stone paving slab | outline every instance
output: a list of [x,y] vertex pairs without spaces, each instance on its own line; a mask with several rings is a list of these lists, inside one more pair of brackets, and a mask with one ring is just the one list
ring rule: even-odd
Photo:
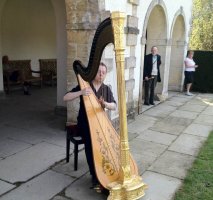
[[137,133],[128,132],[128,140],[131,141],[140,135]]
[[98,193],[94,190],[90,188],[92,185],[91,181],[91,177],[88,172],[87,174],[82,177],[70,185],[65,191],[65,196],[70,198],[73,200],[106,200],[107,198],[107,196],[103,194]]
[[170,112],[176,110],[176,107],[164,104],[165,103],[162,103],[158,105],[155,109],[156,110],[164,110],[166,112]]
[[179,93],[175,95],[171,96],[175,98],[176,97],[180,98],[184,98],[188,100],[186,101],[189,101],[195,97],[195,95],[198,95],[194,93],[194,95],[192,96],[185,95],[187,94],[184,92],[183,93]]
[[60,192],[70,184],[74,181],[71,177],[51,171],[49,170],[43,174],[22,185],[11,192],[2,197],[1,196],[1,200],[48,200],[55,196],[56,194]]
[[199,115],[195,120],[194,123],[196,123],[204,125],[208,125],[213,126],[213,115],[204,115],[203,114]]
[[[43,140],[44,141],[51,144],[66,148],[66,136],[65,132],[61,132],[63,133],[58,133],[46,134]],[[70,144],[70,148],[73,149],[74,149],[74,146],[72,142]]]
[[1,126],[1,130],[2,130],[0,134],[1,138],[4,137],[8,137],[13,139],[16,140],[31,144],[36,144],[41,142],[44,134],[39,133],[30,131],[23,129],[10,126],[3,125],[5,126]]
[[178,110],[174,111],[174,112],[170,114],[170,116],[177,117],[181,118],[194,119],[198,116],[198,113],[189,111]]
[[209,103],[211,103],[211,100],[209,99],[199,97],[195,97],[195,98],[188,102],[187,105],[189,104],[193,104],[198,105],[208,106]]
[[128,132],[135,133],[139,133],[147,129],[152,126],[153,126],[153,125],[156,121],[157,120],[152,120],[152,119],[149,121],[145,119],[142,118],[142,119],[139,120],[139,119],[129,124],[128,125]]
[[11,156],[6,159],[0,161],[0,179],[5,180],[11,183],[20,182],[26,181],[27,180],[31,178],[45,170],[58,161],[65,158],[65,148],[60,147],[46,143],[43,143],[45,142],[35,145],[30,148],[26,149],[23,151]]
[[149,189],[145,190],[145,196],[140,200],[169,200],[173,199],[174,192],[181,186],[181,181],[178,179],[164,175],[155,173],[153,172],[148,171],[143,174],[143,182],[147,184]]
[[136,163],[137,163],[138,171],[140,175],[144,173],[146,169],[147,170],[149,168],[156,159],[158,157],[145,153],[147,152],[141,152],[140,154],[133,152],[132,151],[132,156]]
[[208,106],[201,114],[208,115],[213,115],[213,104],[212,106]]
[[66,161],[61,162],[52,168],[52,170],[53,170],[60,173],[68,175],[72,177],[78,178],[87,173],[89,170],[84,150],[80,152],[79,151],[78,158],[78,169],[76,172],[74,169],[74,155],[70,156],[70,160],[69,163],[66,163]]
[[152,105],[148,105],[150,106],[146,105],[142,105],[142,112],[144,112],[148,110],[154,106]]
[[166,150],[167,146],[160,144],[158,144],[147,141],[142,140],[138,138],[136,138],[136,139],[130,142],[130,148],[131,152],[139,154],[141,154],[143,153],[150,156],[156,157],[163,153]]
[[[1,126],[1,130],[0,137],[2,138],[7,137],[12,139],[18,141],[30,144],[37,144],[43,142],[41,141],[45,141],[49,143],[64,147],[66,146],[66,135],[65,131],[60,131],[57,133],[42,132],[39,128],[39,131],[28,130],[21,128],[14,127],[12,126],[7,126],[3,125]],[[73,149],[73,147],[72,142],[70,148]]]
[[[54,112],[51,111],[51,113],[48,119],[47,118],[47,114],[45,113],[39,112],[41,113],[37,114],[34,111],[32,116],[31,112],[27,114],[23,113],[23,116],[19,118],[13,118],[9,121],[7,121],[3,124],[6,126],[15,127],[13,128],[21,129],[25,130],[29,132],[35,132],[48,133],[52,134],[53,133],[58,134],[59,132],[64,133],[65,126],[65,122],[66,120],[62,118],[62,119],[56,117],[58,116],[54,115]],[[28,119],[23,121],[23,118]],[[38,127],[38,123],[39,125],[39,130]],[[39,118],[39,122],[38,120]]]
[[151,122],[156,123],[154,122],[158,121],[158,118],[146,115],[146,113],[142,113],[144,114],[141,114],[137,116],[136,116],[135,120],[136,122],[140,122],[141,124],[141,122],[148,123],[146,122]]
[[193,120],[191,119],[177,117],[169,116],[167,117],[160,122],[162,122],[173,125],[174,126],[178,125],[187,126],[191,124]]
[[155,131],[149,130],[145,130],[145,131],[141,133],[138,137],[139,138],[143,140],[144,140],[156,143],[165,145],[169,146],[177,137],[177,136],[165,133],[163,133]]
[[186,175],[188,169],[191,168],[192,164],[195,158],[189,155],[182,154],[175,152],[167,151],[162,155],[160,156],[148,170],[158,173],[166,175],[180,179],[184,179],[184,178]]
[[152,108],[147,111],[143,113],[146,115],[147,115],[159,118],[163,118],[167,116],[169,114],[175,110],[176,110],[176,107],[172,106],[162,103],[157,106]]
[[206,138],[193,135],[185,134],[181,134],[177,139],[169,148],[169,150],[185,154],[187,154],[192,156],[196,156],[198,153],[200,148],[206,139]]
[[71,200],[67,198],[62,196],[57,196],[52,199],[53,200]]
[[159,122],[158,122],[153,126],[149,128],[150,130],[162,132],[171,134],[175,135],[179,135],[185,128],[185,126],[181,125],[177,125],[179,124],[175,125],[167,122],[161,121]]
[[189,102],[190,97],[188,98],[183,98],[178,96],[174,96],[170,98],[169,101],[171,101],[181,103],[183,104],[187,102],[188,100]]
[[32,145],[22,142],[13,140],[13,139],[6,138],[2,138],[0,141],[0,156],[4,158],[8,156],[12,155],[19,152],[32,146]]
[[199,113],[203,111],[206,107],[205,105],[200,105],[190,104],[186,104],[188,105],[184,105],[178,108],[178,110],[188,111],[195,112]]
[[183,105],[183,103],[175,101],[168,100],[168,101],[163,102],[163,104],[171,106],[178,107]]
[[191,135],[195,135],[204,137],[208,137],[211,130],[213,130],[213,126],[204,125],[198,124],[194,124],[194,123],[190,125],[184,130],[184,133],[191,134]]
[[[14,185],[10,184],[0,180],[0,196],[5,193],[9,191],[15,187]],[[1,200],[1,196],[0,198]]]
[[201,93],[197,95],[198,97],[205,98],[212,98],[213,100],[213,94],[211,93]]
[[164,118],[169,115],[172,111],[166,111],[162,109],[163,110],[158,109],[160,110],[156,109],[151,109],[147,111],[146,110],[145,114],[151,116],[160,118]]

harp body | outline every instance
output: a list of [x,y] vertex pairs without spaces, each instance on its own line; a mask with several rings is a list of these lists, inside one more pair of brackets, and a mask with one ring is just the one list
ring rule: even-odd
[[[108,119],[107,115],[99,103],[94,93],[90,94],[92,95],[87,96],[83,96],[84,103],[89,125],[90,131],[90,135],[92,143],[93,156],[96,174],[99,181],[105,188],[112,182],[119,180],[120,166],[120,138],[118,134],[112,125],[110,120]],[[89,86],[88,82],[85,82],[78,74],[78,79],[81,89],[83,89]],[[131,170],[134,175],[138,173],[137,167],[133,159],[131,159]]]

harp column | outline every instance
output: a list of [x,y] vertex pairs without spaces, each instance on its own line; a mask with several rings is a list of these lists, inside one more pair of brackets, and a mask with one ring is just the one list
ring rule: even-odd
[[120,168],[120,174],[119,178],[116,182],[110,183],[108,187],[110,191],[110,196],[109,194],[108,200],[135,200],[140,198],[144,196],[144,190],[147,186],[142,182],[142,178],[136,174],[131,174],[130,157],[128,138],[127,123],[126,107],[125,84],[124,76],[125,64],[124,49],[125,51],[124,44],[124,24],[125,14],[120,12],[113,12],[111,16],[113,30],[114,38],[114,43],[116,60],[117,76],[118,101],[119,112],[120,124],[120,155],[121,159]]

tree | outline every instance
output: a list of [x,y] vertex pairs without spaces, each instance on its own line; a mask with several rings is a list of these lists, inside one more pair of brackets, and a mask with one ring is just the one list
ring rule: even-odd
[[193,5],[192,24],[192,31],[190,41],[190,48],[196,50],[213,50],[213,0],[193,0]]

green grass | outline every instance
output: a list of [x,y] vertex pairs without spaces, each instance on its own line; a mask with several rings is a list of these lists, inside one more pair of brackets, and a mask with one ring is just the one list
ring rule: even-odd
[[213,131],[212,131],[209,136],[207,140],[201,149],[199,154],[194,162],[192,167],[188,172],[187,176],[184,180],[182,187],[177,192],[174,199],[177,200],[213,200]]

